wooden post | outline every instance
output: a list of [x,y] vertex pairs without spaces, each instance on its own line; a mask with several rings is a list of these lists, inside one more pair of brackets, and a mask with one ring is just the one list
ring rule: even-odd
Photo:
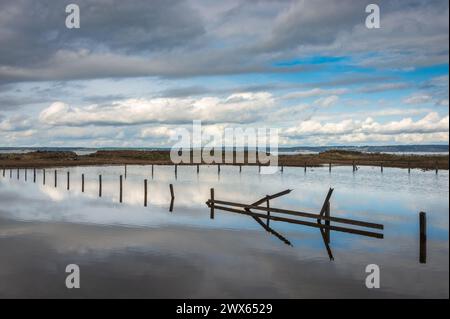
[[125,180],[127,177],[127,166],[125,163],[124,172]]
[[25,168],[25,181],[27,181],[27,168]]
[[435,170],[436,174],[438,174],[439,166],[438,168],[438,163],[436,160],[435,166]]
[[57,170],[55,170],[54,173],[54,185],[56,189],[57,186]]
[[85,177],[84,179],[84,174],[82,174],[81,179],[82,188],[82,192],[84,192],[84,183]]
[[210,197],[211,202],[210,211],[210,219],[214,219],[214,188],[211,188],[210,191],[210,195],[211,199]]
[[46,172],[44,168],[43,170],[43,185],[45,185],[46,179]]
[[218,174],[220,174],[220,164],[218,164],[217,168],[218,166]]
[[427,257],[427,234],[426,217],[426,213],[424,212],[420,212],[419,216],[420,222],[420,259],[419,257],[420,263],[426,263]]
[[306,174],[307,168],[307,164],[305,161],[304,166],[304,171]]
[[199,174],[199,164],[197,164],[197,174]]
[[178,165],[176,163],[174,167],[175,177],[177,177],[177,169]]
[[241,174],[242,170],[242,165],[240,163],[239,167],[239,171]]
[[70,188],[70,173],[68,170],[67,175],[67,190],[71,189]]
[[102,197],[102,176],[100,173],[99,178],[99,197]]
[[329,166],[329,172],[331,172],[332,165],[330,161]]
[[19,181],[19,168],[17,168],[17,178]]
[[152,180],[154,176],[154,164],[152,164],[151,172]]
[[120,192],[119,199],[120,203],[122,203],[123,191],[123,179],[121,174],[120,176]]
[[33,171],[33,183],[36,183],[36,168],[34,168]]
[[[328,201],[326,205],[325,216],[329,218],[330,216],[330,202]],[[327,244],[331,243],[330,242],[330,230],[328,229],[326,229],[325,234],[325,236]],[[330,226],[330,222],[329,220],[325,220],[325,224],[326,226]]]
[[411,172],[411,169],[410,162],[408,162],[408,174],[412,173]]
[[171,196],[171,198],[174,199],[175,198],[174,194],[173,185],[171,184],[169,185]]
[[[266,223],[268,229],[270,225],[270,212],[268,209],[267,214],[267,218]],[[266,195],[266,207],[269,209],[270,208],[269,197],[270,196]]]
[[353,161],[352,164],[353,168],[353,172],[357,171],[356,170],[355,161]]
[[383,168],[383,164],[382,162],[380,168],[381,166],[381,173],[383,173],[384,167]]
[[147,179],[144,179],[144,207],[147,207]]

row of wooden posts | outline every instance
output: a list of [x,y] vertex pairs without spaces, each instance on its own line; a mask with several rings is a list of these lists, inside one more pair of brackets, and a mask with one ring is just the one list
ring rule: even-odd
[[[119,175],[119,202],[122,203],[123,201],[123,175]],[[148,201],[148,180],[144,178],[144,207],[147,207]],[[173,209],[173,203],[175,198],[173,184],[170,184],[169,187],[171,198],[171,206],[170,211],[174,210]],[[102,176],[101,173],[98,177],[98,196],[102,198]],[[81,190],[84,194],[85,188],[85,176],[84,172],[81,176]],[[58,171],[54,169],[54,187],[56,188],[58,185]],[[47,174],[45,168],[42,171],[42,177],[43,185],[47,184],[46,183],[46,176]],[[70,190],[70,173],[71,172],[67,171],[67,190]],[[33,172],[33,182],[36,183],[36,170],[34,167]],[[29,180],[28,179],[27,169],[24,171],[25,181]],[[21,169],[17,168],[17,179],[20,179],[20,170]],[[10,178],[12,178],[12,169],[10,169]],[[5,177],[5,169],[3,169],[3,177]],[[125,169],[125,177],[126,175],[126,167]]]

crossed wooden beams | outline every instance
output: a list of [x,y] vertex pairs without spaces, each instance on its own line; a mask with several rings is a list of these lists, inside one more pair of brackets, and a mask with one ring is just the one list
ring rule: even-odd
[[[214,189],[211,189],[211,197],[206,203],[211,212],[210,218],[214,220],[214,215],[215,209],[251,216],[257,222],[266,230],[287,244],[293,246],[288,240],[270,227],[270,220],[275,221],[284,222],[312,227],[319,228],[330,259],[334,260],[330,247],[330,231],[335,231],[382,239],[384,234],[363,229],[364,228],[384,230],[384,225],[356,220],[331,216],[330,201],[333,191],[330,187],[319,214],[310,213],[270,207],[270,200],[289,194],[291,190],[286,190],[272,195],[268,195],[251,204],[245,204],[214,199]],[[360,228],[352,228],[345,226],[331,225],[331,222],[338,224],[357,226]],[[280,216],[280,214],[294,216],[304,218],[302,219],[296,219]],[[306,219],[315,219],[315,221],[304,220]]]

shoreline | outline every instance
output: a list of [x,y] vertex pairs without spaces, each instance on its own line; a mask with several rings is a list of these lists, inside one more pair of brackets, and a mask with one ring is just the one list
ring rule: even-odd
[[[86,166],[146,165],[175,165],[170,159],[170,151],[147,151],[116,150],[112,151],[99,151],[85,155],[78,155],[74,152],[68,151],[39,151],[27,153],[6,153],[0,154],[0,165],[1,169],[16,168],[40,168]],[[278,166],[293,167],[346,166],[381,166],[387,168],[400,168],[430,170],[449,170],[449,155],[415,155],[375,153],[365,153],[354,151],[333,150],[315,154],[278,155]],[[212,165],[252,166],[267,165],[266,163],[248,163],[246,152],[244,162],[225,163],[224,159],[221,163],[186,163],[176,164],[181,166]]]

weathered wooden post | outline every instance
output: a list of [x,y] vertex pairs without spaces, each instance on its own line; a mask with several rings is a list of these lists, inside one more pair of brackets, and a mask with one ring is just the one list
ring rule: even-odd
[[210,201],[211,199],[210,203],[211,207],[210,205],[210,219],[214,219],[214,188],[211,188],[210,191]]
[[67,175],[67,190],[71,189],[70,188],[70,173],[68,170]]
[[83,193],[85,188],[84,187],[84,182],[85,178],[84,177],[84,172],[81,176],[81,181],[82,191]]
[[54,186],[56,189],[57,185],[57,170],[54,170]]
[[[328,201],[326,205],[325,214],[325,215],[328,219],[330,216],[330,202]],[[328,245],[330,242],[330,231],[331,230],[327,229],[325,231],[325,238]],[[326,226],[330,226],[330,220],[325,220],[325,224]]]
[[34,168],[33,171],[33,183],[36,183],[36,168]]
[[420,212],[419,216],[420,222],[420,259],[419,257],[420,263],[426,263],[427,257],[427,238],[426,213],[424,212]]
[[170,184],[169,186],[171,195],[171,199],[174,199],[175,198],[174,193],[173,184]]
[[144,179],[144,207],[147,207],[147,179]]
[[123,179],[121,174],[120,177],[120,189],[119,202],[122,203],[123,191]]
[[46,179],[46,172],[44,168],[43,170],[43,185],[45,185]]
[[102,176],[100,173],[99,178],[99,197],[102,197]]

